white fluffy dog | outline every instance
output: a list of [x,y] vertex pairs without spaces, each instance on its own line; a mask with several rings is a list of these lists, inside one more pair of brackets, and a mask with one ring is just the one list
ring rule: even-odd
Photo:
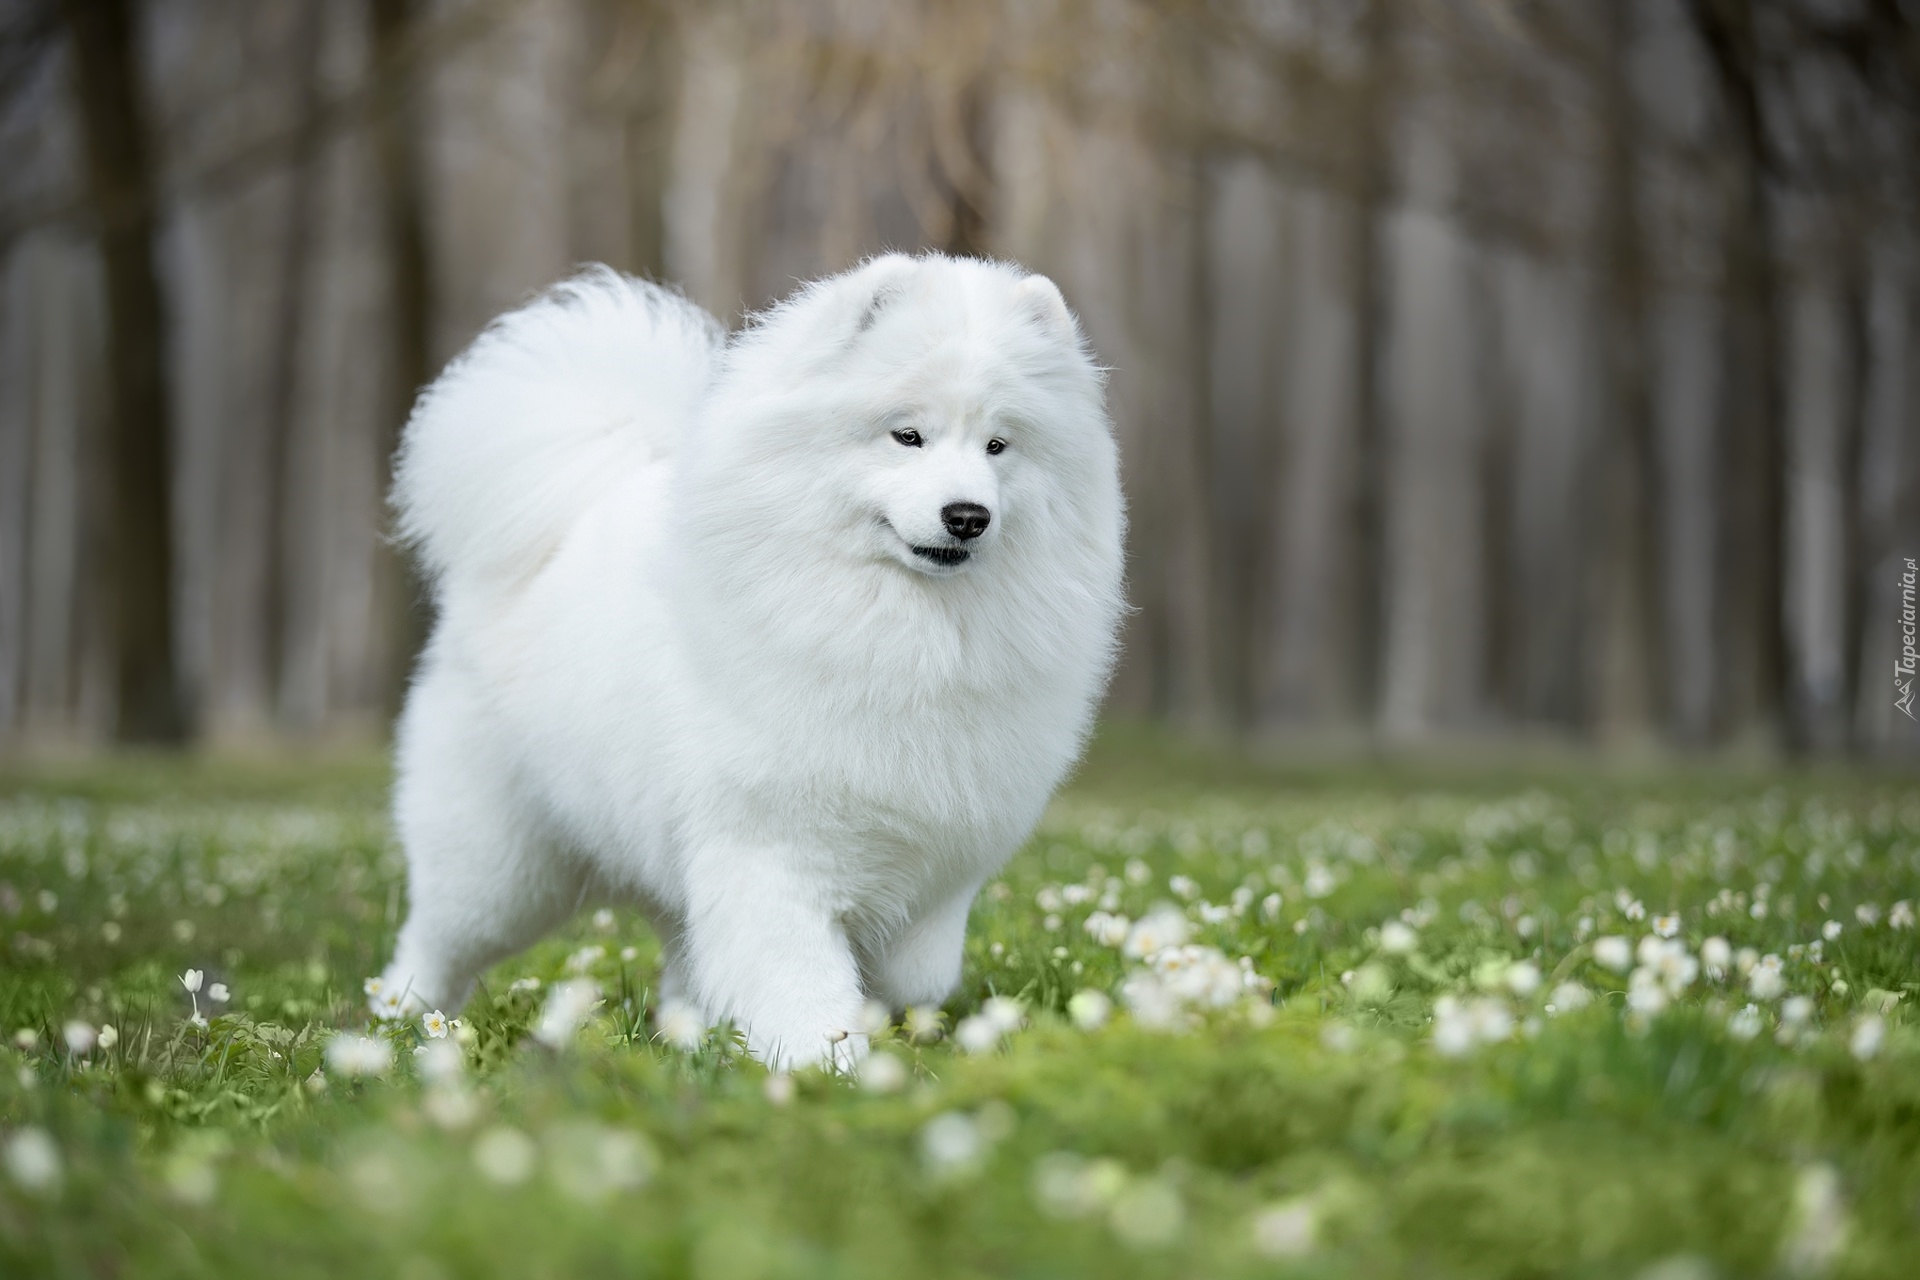
[[863,1005],[940,1002],[957,983],[970,901],[1026,838],[1081,748],[1111,664],[1122,601],[1123,510],[1101,376],[1059,291],[1048,279],[989,262],[891,255],[800,291],[729,341],[715,319],[671,292],[596,267],[497,321],[423,395],[407,429],[395,483],[400,526],[434,581],[440,613],[399,726],[396,816],[409,867],[410,911],[384,982],[413,1008],[458,1006],[482,968],[526,946],[591,900],[635,903],[665,942],[663,997],[743,1028],[752,1052],[778,1066],[860,1054]]

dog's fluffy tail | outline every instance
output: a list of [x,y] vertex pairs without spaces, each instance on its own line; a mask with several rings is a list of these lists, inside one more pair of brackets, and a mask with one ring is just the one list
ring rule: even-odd
[[669,290],[598,266],[587,269],[491,324],[426,390],[415,405],[397,458],[392,496],[400,539],[411,545],[440,591],[457,584],[509,587],[528,578],[552,554],[580,514],[616,483],[672,455],[704,392],[726,337],[710,314]]

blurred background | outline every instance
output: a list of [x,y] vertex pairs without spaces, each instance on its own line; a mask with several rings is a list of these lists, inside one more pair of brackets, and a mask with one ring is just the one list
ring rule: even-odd
[[810,278],[890,247],[1006,256],[1058,280],[1107,366],[1131,509],[1131,619],[1110,709],[1194,731],[1334,753],[1471,744],[1911,757],[1920,736],[1900,703],[1905,558],[1920,555],[1920,0],[0,0],[0,745],[39,752],[147,740],[230,747],[381,739],[427,621],[406,568],[383,540],[388,459],[413,393],[492,316],[588,259],[673,283],[732,323]]

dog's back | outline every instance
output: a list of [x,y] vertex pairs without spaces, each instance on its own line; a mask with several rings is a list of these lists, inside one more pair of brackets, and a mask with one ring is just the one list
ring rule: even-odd
[[400,536],[413,547],[441,597],[510,590],[535,574],[588,506],[638,469],[671,458],[708,384],[726,333],[710,315],[672,291],[595,266],[549,289],[527,305],[498,319],[422,394],[409,421],[396,469],[392,499]]

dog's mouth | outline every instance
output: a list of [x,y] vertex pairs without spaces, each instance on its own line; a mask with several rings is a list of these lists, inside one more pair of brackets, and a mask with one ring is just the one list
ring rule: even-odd
[[963,547],[913,546],[911,549],[916,556],[942,566],[956,566],[964,563],[970,558],[971,552]]

